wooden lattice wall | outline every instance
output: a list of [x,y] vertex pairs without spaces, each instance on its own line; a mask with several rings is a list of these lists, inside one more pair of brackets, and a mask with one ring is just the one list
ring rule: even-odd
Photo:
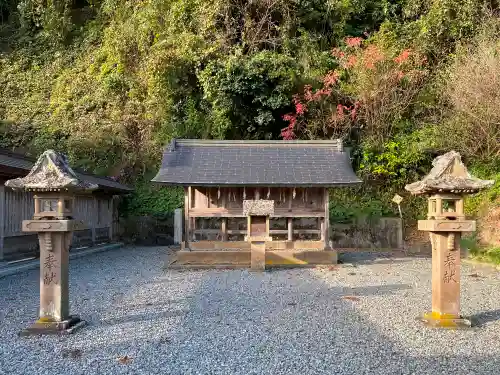
[[246,217],[243,213],[243,200],[254,199],[268,199],[274,201],[275,212],[269,219],[269,235],[275,240],[291,241],[304,240],[325,241],[325,247],[329,229],[328,216],[328,198],[327,189],[311,187],[305,188],[249,187],[187,187],[185,191],[185,216],[184,239],[185,243],[204,241],[242,241],[248,233],[248,228]]

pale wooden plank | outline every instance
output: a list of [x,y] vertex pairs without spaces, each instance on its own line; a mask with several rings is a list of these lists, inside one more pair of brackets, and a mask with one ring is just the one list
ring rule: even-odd
[[325,236],[324,223],[324,218],[318,218],[320,231],[321,238],[319,238],[323,241],[325,240]]
[[291,241],[293,242],[285,241],[273,241],[266,243],[268,249],[273,250],[301,249],[324,249],[324,241]]
[[[192,218],[188,220],[188,234],[187,238],[189,239],[196,240],[195,235],[192,231],[196,229],[196,222],[194,218]],[[191,209],[192,211],[193,205],[193,189],[190,185],[188,188],[188,216]]]
[[[318,229],[293,229],[293,233],[296,234],[321,234],[321,231]],[[279,230],[273,229],[268,232],[271,234],[289,234],[289,230],[287,229],[283,230],[277,229]]]
[[196,241],[189,244],[191,250],[206,250],[211,249],[215,250],[220,249],[250,249],[250,242],[244,241]]
[[[189,216],[192,217],[244,217],[242,209],[218,208],[209,208],[205,209],[194,209],[190,210]],[[275,209],[275,213],[269,217],[322,217],[326,214],[324,210],[316,211],[304,209],[288,211],[288,209]]]
[[186,247],[189,240],[188,238],[189,226],[189,217],[190,213],[189,206],[188,188],[185,188],[184,191],[184,227],[183,240]]
[[191,206],[190,208],[201,208],[201,209],[209,207],[209,203],[207,193],[208,195],[208,190],[207,188],[203,188],[199,187],[201,188],[193,188],[194,196],[192,197]]
[[325,212],[323,222],[324,220],[324,229],[323,227],[324,232],[323,239],[325,248],[329,248],[330,231],[329,214],[329,195],[328,188],[324,188],[324,208]]
[[293,220],[292,218],[288,218],[287,221],[287,230],[286,230],[288,237],[287,236],[288,241],[292,241],[293,239]]
[[247,226],[246,235],[248,241],[251,235],[251,216],[247,216]]
[[[222,241],[227,241],[227,218],[222,218],[221,226],[222,234]],[[222,202],[221,205],[223,209],[226,209],[227,203],[227,189],[223,188],[221,190],[221,198]]]

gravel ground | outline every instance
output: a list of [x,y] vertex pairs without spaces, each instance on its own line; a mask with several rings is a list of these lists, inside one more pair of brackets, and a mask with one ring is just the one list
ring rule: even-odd
[[[38,294],[38,271],[34,270],[0,279],[0,374],[235,374],[500,374],[500,276],[496,270],[463,265],[462,310],[482,323],[482,327],[464,331],[443,331],[424,328],[413,318],[430,307],[430,259],[390,258],[367,259],[358,256],[337,267],[271,271],[255,274],[245,270],[165,271],[161,269],[165,250],[158,248],[124,248],[71,261],[70,310],[90,322],[88,326],[71,336],[19,338],[16,333],[37,318]],[[476,273],[481,277],[469,276]]]

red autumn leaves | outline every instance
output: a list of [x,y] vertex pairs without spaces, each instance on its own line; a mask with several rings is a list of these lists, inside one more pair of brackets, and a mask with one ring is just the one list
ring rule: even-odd
[[[297,133],[305,125],[305,117],[308,111],[312,106],[322,103],[327,99],[331,99],[334,93],[339,93],[338,86],[342,76],[347,77],[352,73],[354,69],[368,71],[376,69],[377,64],[388,61],[392,64],[390,73],[398,82],[405,78],[405,65],[413,55],[418,59],[419,55],[406,48],[393,59],[387,59],[386,54],[373,44],[363,47],[363,37],[349,37],[345,39],[346,47],[342,50],[338,48],[334,48],[331,53],[339,61],[340,69],[329,71],[323,78],[321,87],[315,90],[309,85],[304,85],[303,93],[293,96],[294,111],[283,116],[284,120],[288,122],[288,126],[280,131],[283,139],[290,140],[297,138]],[[332,128],[345,125],[346,121],[351,122],[356,121],[359,111],[362,107],[362,100],[356,99],[348,99],[352,104],[341,103],[333,104],[327,123]],[[417,65],[425,64],[425,58],[419,60]],[[333,98],[337,98],[342,95],[333,96]]]

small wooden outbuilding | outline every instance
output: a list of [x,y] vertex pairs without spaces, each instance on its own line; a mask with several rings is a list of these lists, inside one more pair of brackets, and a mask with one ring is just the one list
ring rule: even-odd
[[[17,192],[4,186],[6,180],[26,176],[33,166],[36,160],[18,153],[14,153],[4,149],[0,149],[0,261],[9,261],[38,256],[38,240],[36,234],[24,233],[22,229],[22,221],[33,217],[34,210],[33,193]],[[117,219],[116,198],[120,195],[130,193],[132,189],[109,178],[101,177],[76,171],[79,178],[87,182],[97,185],[98,189],[91,194],[77,196],[75,200],[74,213],[75,219],[84,221],[89,229],[74,232],[74,236],[72,248],[86,247],[114,241],[114,223]]]
[[251,264],[251,248],[253,239],[265,241],[265,265],[294,264],[325,264],[336,263],[337,254],[329,245],[329,202],[328,189],[360,183],[351,166],[349,154],[344,148],[341,140],[321,141],[231,141],[209,140],[173,140],[165,150],[161,167],[153,182],[165,185],[182,185],[185,191],[183,244],[175,262],[182,265],[218,265],[225,264],[247,266]]

